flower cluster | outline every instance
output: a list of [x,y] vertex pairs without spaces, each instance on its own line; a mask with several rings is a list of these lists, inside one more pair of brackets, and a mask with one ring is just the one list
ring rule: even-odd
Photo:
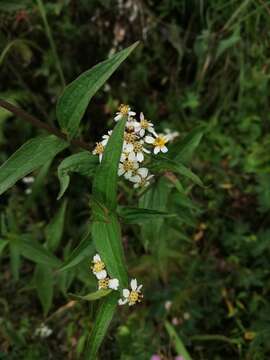
[[[160,152],[165,153],[169,150],[166,145],[168,141],[175,139],[169,134],[156,134],[153,123],[146,119],[141,111],[140,115],[140,119],[138,122],[135,118],[136,113],[132,111],[129,105],[121,104],[119,107],[114,120],[117,122],[123,118],[127,119],[124,136],[122,152],[119,165],[118,174],[133,183],[135,188],[148,186],[153,175],[150,174],[148,169],[142,164],[146,159],[146,154],[150,154],[152,150],[155,155]],[[109,131],[108,134],[103,136],[101,142],[97,142],[93,154],[99,155],[100,162],[112,131]]]
[[109,277],[105,268],[105,264],[104,263],[101,259],[100,255],[96,254],[93,258],[92,263],[91,270],[98,280],[98,289],[108,289],[117,290],[119,286],[119,280],[117,279],[112,279]]
[[[107,289],[118,290],[119,284],[119,280],[115,278],[113,279],[110,278],[107,273],[104,262],[101,259],[100,255],[96,254],[93,258],[91,268],[92,271],[98,280],[98,289]],[[143,296],[141,292],[142,285],[138,285],[136,279],[132,279],[130,283],[131,290],[127,289],[123,289],[122,294],[123,292],[123,299],[120,298],[118,302],[120,306],[127,304],[130,306],[134,305],[142,300]]]

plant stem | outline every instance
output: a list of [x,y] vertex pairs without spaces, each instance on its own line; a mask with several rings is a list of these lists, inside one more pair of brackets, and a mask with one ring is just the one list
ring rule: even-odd
[[86,150],[90,151],[90,145],[85,142],[78,139],[69,139],[67,135],[63,133],[55,127],[51,126],[44,122],[29,114],[22,109],[15,106],[4,100],[0,99],[0,107],[4,108],[19,117],[38,128],[45,130],[54,135],[66,141],[67,141],[73,145],[80,147]]
[[37,0],[37,4],[43,21],[45,29],[46,34],[51,47],[55,62],[59,75],[63,89],[65,86],[65,80],[60,60],[57,52],[55,43],[52,34],[47,18],[46,13],[46,11],[42,0]]

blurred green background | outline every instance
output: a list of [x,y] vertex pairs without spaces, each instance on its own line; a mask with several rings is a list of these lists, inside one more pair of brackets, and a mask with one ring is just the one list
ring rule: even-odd
[[[192,158],[187,156],[187,164],[204,182],[205,188],[189,185],[188,191],[193,203],[172,205],[173,200],[166,197],[165,179],[161,179],[155,193],[161,208],[177,205],[182,220],[160,226],[155,234],[148,231],[157,224],[147,224],[142,227],[123,226],[123,239],[130,273],[144,283],[145,301],[132,311],[122,310],[114,320],[100,354],[100,359],[149,360],[154,353],[167,360],[179,355],[172,336],[164,324],[171,324],[194,360],[221,360],[230,359],[261,360],[270,358],[270,303],[269,299],[270,221],[270,120],[269,109],[270,39],[270,2],[265,0],[140,0],[80,0],[44,1],[43,5],[59,59],[58,63],[37,1],[4,1],[0,0],[0,97],[20,106],[43,121],[56,125],[55,105],[64,85],[98,62],[138,40],[142,42],[90,104],[81,127],[81,138],[93,145],[113,125],[113,115],[119,103],[129,103],[137,112],[143,111],[160,132],[167,128],[179,132],[180,140],[198,126],[204,127],[204,135]],[[43,272],[32,262],[22,257],[15,244],[8,247],[0,242],[0,359],[80,359],[87,335],[93,324],[96,304],[76,303],[69,299],[68,293],[86,293],[95,287],[95,281],[89,270],[90,257],[71,270],[60,275]],[[82,239],[89,216],[89,180],[75,174],[63,201],[56,202],[58,191],[57,164],[72,151],[68,150],[34,174],[34,184],[21,181],[1,197],[1,239],[7,232],[19,237],[23,233],[31,233],[41,244],[54,230],[53,225],[57,223],[59,245],[54,254],[64,260]],[[0,108],[0,160],[2,164],[24,141],[42,132]],[[137,201],[136,194],[128,192],[125,185],[120,185],[120,196],[130,203]],[[52,284],[43,302],[38,301],[42,294],[39,283]],[[52,333],[42,337],[40,326],[44,323]]]

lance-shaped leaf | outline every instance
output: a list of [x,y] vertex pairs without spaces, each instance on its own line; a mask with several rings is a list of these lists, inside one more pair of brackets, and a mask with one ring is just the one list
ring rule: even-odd
[[66,87],[62,95],[59,99],[57,104],[56,113],[58,121],[62,129],[71,137],[75,135],[78,129],[81,120],[92,97],[102,86],[114,72],[124,60],[125,60],[138,44],[138,41],[131,46],[117,53],[108,59],[100,63],[83,73]]
[[64,228],[65,214],[66,213],[67,201],[63,201],[63,202],[61,206],[55,216],[51,219],[50,223],[46,226],[45,231],[46,238],[47,242],[46,244],[49,250],[54,251],[57,249],[62,237],[63,232]]
[[165,323],[165,327],[168,333],[170,338],[173,343],[178,354],[182,356],[185,360],[192,360],[192,359],[187,350],[184,344],[178,335],[173,327],[170,323],[166,321]]
[[139,224],[162,218],[168,218],[175,217],[178,215],[168,213],[168,212],[150,209],[141,208],[137,208],[118,206],[117,211],[118,215],[122,218],[125,223],[130,224]]
[[154,158],[149,168],[154,171],[169,171],[174,172],[185,177],[189,179],[195,183],[200,186],[203,186],[203,184],[199,177],[195,174],[192,171],[182,164],[168,158],[159,156],[161,157],[157,158]]
[[119,296],[117,292],[113,292],[104,299],[100,306],[96,317],[94,326],[88,340],[86,348],[84,360],[91,360],[96,359],[97,352],[109,327],[110,323],[112,319],[117,306],[117,300]]
[[117,193],[118,171],[119,162],[122,150],[124,132],[126,119],[122,119],[117,124],[106,146],[102,161],[96,172],[93,184],[93,192],[92,207],[93,218],[92,229],[92,237],[96,248],[105,263],[111,277],[118,279],[123,287],[127,283],[127,274],[124,259],[123,249],[121,241],[121,229],[115,212],[117,203]]
[[53,135],[47,136],[42,136],[34,138],[28,141],[17,150],[0,168],[0,195],[16,183],[17,181],[41,166],[48,161],[54,158],[56,154],[65,149],[68,145],[68,143],[58,138]]
[[70,156],[64,159],[61,163],[58,168],[58,176],[60,184],[60,190],[58,195],[58,199],[60,199],[68,188],[70,180],[70,173],[73,172],[78,173],[84,176],[88,177],[92,177],[94,174],[98,164],[98,157],[93,155],[87,151],[83,151],[76,154]]
[[83,296],[78,295],[74,294],[68,294],[68,296],[72,299],[76,300],[93,301],[100,299],[110,294],[113,291],[110,289],[100,289],[100,290],[93,292]]
[[53,296],[53,281],[54,277],[52,269],[46,265],[42,264],[37,264],[34,274],[34,281],[35,285],[38,295],[40,301],[42,305],[44,314],[47,315],[48,311],[49,311],[52,304]]

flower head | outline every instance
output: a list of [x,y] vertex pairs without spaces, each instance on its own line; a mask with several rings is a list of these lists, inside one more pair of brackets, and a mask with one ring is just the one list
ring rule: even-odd
[[120,176],[124,174],[124,176],[126,179],[130,179],[131,178],[133,173],[139,166],[137,162],[135,161],[133,161],[126,159],[122,161],[124,162],[120,162],[118,171],[118,175]]
[[154,175],[147,175],[149,174],[149,170],[146,168],[140,168],[133,172],[133,175],[129,180],[134,183],[134,188],[145,187],[146,187],[150,184],[150,180],[152,179]]
[[96,146],[92,152],[92,154],[97,155],[99,155],[99,161],[101,162],[103,155],[105,147],[105,146],[102,142],[98,142],[97,141]]
[[118,111],[115,116],[114,119],[116,122],[120,120],[125,116],[127,116],[127,118],[129,118],[136,115],[137,114],[133,111],[131,111],[131,109],[129,105],[125,104],[121,104],[118,109]]
[[93,258],[92,263],[93,264],[91,267],[92,271],[97,278],[97,279],[102,280],[100,279],[104,279],[107,277],[107,273],[105,269],[105,265],[102,261],[99,255],[100,254],[96,254]]
[[107,289],[109,288],[114,290],[118,290],[119,284],[119,280],[115,278],[113,279],[111,279],[107,277],[104,279],[100,279],[98,282],[98,289]]
[[138,133],[142,138],[144,136],[146,131],[151,132],[151,134],[154,130],[153,124],[147,120],[145,118],[143,113],[141,111],[140,116],[140,122],[136,122],[135,125],[135,132]]
[[128,303],[129,306],[133,306],[134,305],[138,302],[141,302],[143,297],[142,293],[141,292],[142,285],[139,285],[138,287],[137,281],[136,279],[132,279],[130,283],[131,290],[127,289],[123,289],[123,299],[119,299],[118,303],[120,304],[118,305],[124,305]]
[[163,135],[158,135],[155,133],[153,133],[154,137],[152,136],[146,136],[145,138],[145,142],[154,146],[154,154],[158,154],[160,151],[164,153],[168,152],[168,148],[164,145],[169,141],[167,137]]
[[143,146],[144,144],[143,140],[138,141],[134,142],[133,147],[133,149],[129,152],[128,159],[134,161],[143,162],[144,160],[144,153],[150,153],[150,151],[148,150]]

